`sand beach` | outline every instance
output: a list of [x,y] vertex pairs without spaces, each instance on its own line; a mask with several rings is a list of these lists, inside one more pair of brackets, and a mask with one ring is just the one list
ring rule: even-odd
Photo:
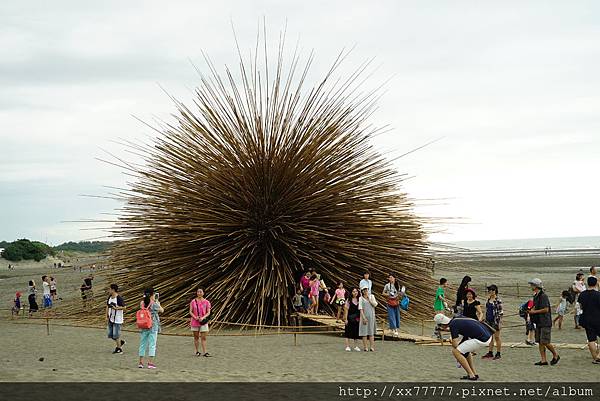
[[[0,381],[290,381],[457,381],[463,372],[457,367],[448,347],[416,345],[410,342],[378,341],[376,353],[343,352],[343,340],[339,334],[321,334],[299,335],[295,346],[293,335],[239,335],[238,331],[214,331],[209,338],[209,349],[213,358],[196,357],[193,352],[192,336],[184,331],[167,331],[158,337],[157,371],[137,368],[138,335],[132,326],[122,336],[127,342],[121,355],[111,354],[113,344],[107,339],[104,328],[71,327],[66,320],[50,320],[50,336],[44,320],[21,317],[12,320],[8,308],[16,290],[25,292],[28,279],[38,280],[42,274],[52,274],[57,278],[59,293],[64,302],[78,298],[81,279],[92,272],[85,269],[81,272],[76,268],[53,269],[49,260],[38,263],[21,264],[9,272],[4,265],[0,274],[0,291],[4,308],[0,321]],[[438,264],[434,277],[446,277],[455,285],[466,271],[473,277],[473,285],[480,294],[486,284],[498,284],[505,307],[506,320],[502,339],[507,342],[524,341],[522,321],[516,314],[519,302],[528,296],[527,279],[536,276],[545,281],[552,304],[558,301],[558,294],[571,283],[576,272],[593,263],[594,256],[585,255],[556,258],[536,257],[509,258],[502,260],[456,261],[450,264]],[[581,375],[582,367],[595,368],[586,349],[560,349],[561,361],[557,367],[533,367],[539,357],[537,347],[527,348],[504,348],[501,361],[476,360],[476,366],[483,381],[546,381],[567,380],[580,381],[595,380],[593,375]],[[585,332],[573,329],[572,314],[565,318],[563,330],[553,330],[553,342],[585,345]],[[421,322],[402,322],[401,330],[421,335]],[[96,273],[95,291],[103,291],[107,283]],[[426,322],[424,335],[431,334],[431,323]]]

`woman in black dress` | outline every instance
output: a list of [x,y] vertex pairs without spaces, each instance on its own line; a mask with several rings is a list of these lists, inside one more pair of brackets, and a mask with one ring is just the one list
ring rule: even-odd
[[346,351],[350,352],[352,349],[350,346],[350,340],[354,340],[354,351],[362,351],[358,345],[359,335],[360,313],[359,309],[358,309],[360,293],[357,287],[351,288],[349,299],[345,301],[344,309],[345,339]]
[[476,295],[474,289],[468,288],[465,293],[466,294],[466,298],[463,303],[463,316],[474,319],[480,321],[483,319],[483,314],[480,302],[476,299]]
[[471,277],[467,275],[463,277],[463,278],[458,288],[456,298],[454,309],[455,314],[458,316],[464,315],[462,310],[464,302],[466,298],[466,292],[469,287],[469,283],[471,282]]

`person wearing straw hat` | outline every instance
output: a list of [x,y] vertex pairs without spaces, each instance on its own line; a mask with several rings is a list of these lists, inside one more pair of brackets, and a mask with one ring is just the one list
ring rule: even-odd
[[547,366],[546,348],[554,355],[549,365],[555,365],[559,362],[560,358],[555,348],[551,343],[552,316],[551,315],[551,305],[548,297],[543,290],[543,283],[538,277],[528,281],[528,282],[534,294],[533,303],[533,308],[528,311],[532,321],[535,325],[535,340],[538,344],[541,360],[535,363],[536,366]]
[[[462,317],[449,318],[442,313],[439,313],[434,316],[434,321],[439,329],[443,331],[450,331],[452,340],[452,353],[456,360],[466,372],[466,376],[461,377],[461,379],[475,381],[479,379],[479,375],[476,372],[472,356],[473,352],[480,348],[488,347],[492,338],[492,329],[480,321],[474,319]],[[462,337],[461,341],[458,337]]]

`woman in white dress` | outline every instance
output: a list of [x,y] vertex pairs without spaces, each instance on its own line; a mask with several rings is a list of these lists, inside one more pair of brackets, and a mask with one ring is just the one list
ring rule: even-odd
[[375,308],[377,305],[374,295],[370,294],[368,287],[364,286],[361,289],[361,296],[359,300],[360,321],[359,334],[362,338],[364,351],[375,351],[374,346],[374,337],[376,330]]

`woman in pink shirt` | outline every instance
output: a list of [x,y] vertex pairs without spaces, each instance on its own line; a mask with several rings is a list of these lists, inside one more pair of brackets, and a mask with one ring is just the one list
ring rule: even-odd
[[[204,291],[201,287],[197,289],[196,297],[190,303],[190,307],[189,311],[191,318],[190,324],[194,337],[194,345],[196,353],[196,356],[210,357],[211,356],[207,351],[207,335],[209,331],[208,318],[210,314],[211,306],[210,302],[204,298]],[[198,351],[199,339],[201,340],[202,353]]]
[[310,313],[317,314],[318,308],[319,299],[320,281],[317,275],[313,274],[310,280],[310,296],[311,300]]
[[344,310],[344,306],[346,301],[346,292],[342,282],[340,282],[335,292],[334,296],[329,303],[334,303],[337,305],[337,309],[336,322],[340,322],[341,320],[342,314]]

